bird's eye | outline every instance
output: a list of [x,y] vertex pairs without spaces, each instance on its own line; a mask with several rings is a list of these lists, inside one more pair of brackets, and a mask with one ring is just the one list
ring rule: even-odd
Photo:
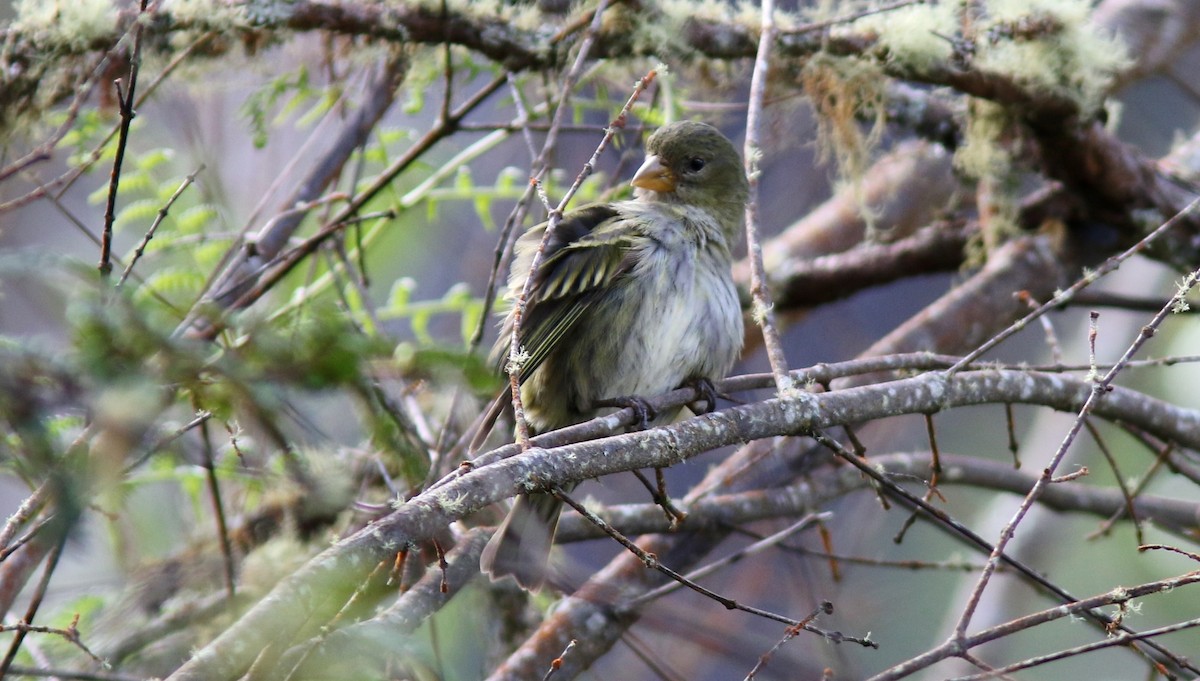
[[687,170],[690,172],[698,172],[704,168],[706,164],[705,159],[698,157],[694,157],[687,161]]

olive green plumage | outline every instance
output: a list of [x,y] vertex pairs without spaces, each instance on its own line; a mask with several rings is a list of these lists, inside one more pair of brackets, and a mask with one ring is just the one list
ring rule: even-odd
[[[661,127],[646,143],[647,159],[634,177],[635,200],[592,205],[567,213],[555,228],[533,282],[522,324],[522,398],[528,423],[538,433],[594,418],[603,408],[602,402],[629,396],[654,396],[698,379],[722,379],[740,353],[743,335],[741,310],[731,276],[731,249],[742,231],[748,187],[737,150],[718,130],[702,122],[681,122]],[[522,495],[485,550],[480,564],[496,579],[509,574],[528,589],[541,586],[561,504],[549,494]],[[518,239],[507,296],[511,302],[521,291],[546,227],[543,223]],[[501,365],[508,355],[512,324],[511,312],[505,320],[492,356]],[[675,414],[658,414],[655,422],[668,422]]]

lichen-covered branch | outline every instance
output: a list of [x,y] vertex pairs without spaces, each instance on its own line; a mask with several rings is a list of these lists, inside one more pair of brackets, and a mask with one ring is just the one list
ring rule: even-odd
[[[389,516],[330,548],[283,582],[244,616],[169,678],[174,679],[230,679],[242,675],[262,649],[291,644],[304,627],[330,619],[368,573],[406,546],[437,536],[449,523],[532,486],[568,483],[632,469],[668,466],[719,446],[783,435],[801,435],[814,429],[899,415],[929,413],[961,406],[995,403],[1038,404],[1065,411],[1077,410],[1092,389],[1086,381],[1064,376],[999,370],[966,372],[947,378],[937,373],[880,384],[818,394],[803,394],[719,411],[669,426],[546,450],[535,447],[526,454],[477,469],[449,483],[414,497]],[[1132,390],[1116,388],[1096,406],[1095,415],[1133,424],[1162,438],[1189,447],[1200,447],[1200,412],[1176,407]]]

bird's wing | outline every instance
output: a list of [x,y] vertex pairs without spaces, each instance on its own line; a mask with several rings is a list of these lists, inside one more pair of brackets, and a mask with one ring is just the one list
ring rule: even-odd
[[[631,220],[612,205],[595,205],[566,214],[556,227],[534,279],[522,324],[521,344],[529,356],[522,366],[522,379],[532,375],[598,298],[600,293],[616,283],[634,264],[632,245],[642,233]],[[502,362],[508,348],[512,323],[509,319],[496,346]],[[521,238],[529,240],[525,247],[536,249],[544,229],[535,229]]]

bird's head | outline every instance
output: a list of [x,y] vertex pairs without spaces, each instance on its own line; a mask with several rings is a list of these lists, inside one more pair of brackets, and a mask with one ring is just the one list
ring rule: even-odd
[[646,159],[631,181],[643,200],[660,200],[691,205],[716,212],[731,219],[739,226],[748,196],[748,185],[739,154],[731,142],[718,130],[709,124],[692,121],[683,121],[662,126],[646,142]]

